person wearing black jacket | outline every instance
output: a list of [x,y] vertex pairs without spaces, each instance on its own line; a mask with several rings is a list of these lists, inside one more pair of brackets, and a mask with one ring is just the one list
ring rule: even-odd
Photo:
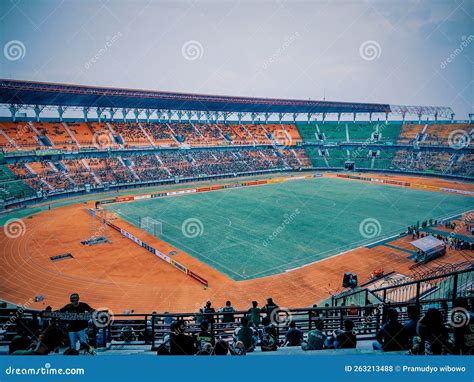
[[[88,338],[86,331],[88,324],[88,320],[70,320],[68,323],[67,329],[70,341],[70,347],[76,350],[76,345],[78,340],[82,346],[88,349],[90,348]],[[61,308],[59,311],[65,313],[74,313],[78,314],[89,313],[93,313],[95,310],[86,303],[79,301],[79,296],[76,292],[70,295],[70,303]]]
[[196,354],[197,350],[196,341],[195,337],[185,334],[186,329],[186,325],[183,320],[179,320],[172,323],[170,327],[171,331],[170,336],[170,355],[192,355]]

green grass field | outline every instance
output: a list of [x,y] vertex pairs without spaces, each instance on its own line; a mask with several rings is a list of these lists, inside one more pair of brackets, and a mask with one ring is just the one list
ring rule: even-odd
[[150,217],[163,223],[163,233],[159,237],[236,280],[251,279],[284,272],[381,239],[404,231],[407,226],[426,219],[452,216],[474,208],[474,198],[368,183],[326,178],[315,178],[268,185],[203,193],[109,205],[107,209],[118,213],[120,217],[140,228],[140,217]]

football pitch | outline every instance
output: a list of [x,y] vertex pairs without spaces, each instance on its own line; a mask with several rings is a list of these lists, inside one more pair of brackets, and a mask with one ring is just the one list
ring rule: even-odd
[[162,233],[156,236],[236,280],[251,279],[281,273],[402,232],[410,225],[432,218],[444,218],[459,214],[474,208],[474,199],[470,197],[368,183],[329,178],[316,178],[309,180],[301,180],[251,187],[225,189],[211,192],[187,194],[181,196],[151,199],[105,206],[108,210],[115,212],[123,219],[138,227],[142,218],[153,219],[162,223]]

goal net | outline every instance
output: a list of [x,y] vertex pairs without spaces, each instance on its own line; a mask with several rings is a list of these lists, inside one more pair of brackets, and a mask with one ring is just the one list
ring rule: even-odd
[[141,217],[140,220],[140,228],[149,233],[155,236],[161,235],[162,233],[162,223],[159,221],[150,217]]

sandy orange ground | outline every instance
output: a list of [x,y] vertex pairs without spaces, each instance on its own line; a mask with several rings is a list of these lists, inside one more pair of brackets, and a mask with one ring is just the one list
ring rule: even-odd
[[[408,253],[383,246],[372,248],[360,248],[287,273],[251,280],[237,282],[164,242],[119,219],[114,222],[165,253],[176,250],[174,258],[208,280],[210,286],[207,290],[197,282],[109,228],[102,225],[86,213],[85,208],[94,205],[89,202],[54,209],[23,219],[26,228],[23,235],[17,238],[8,238],[2,229],[0,233],[0,299],[34,308],[43,308],[48,305],[57,308],[68,302],[68,295],[73,292],[81,293],[82,299],[97,308],[106,307],[116,313],[131,309],[141,313],[156,311],[195,311],[210,298],[216,307],[222,306],[229,298],[237,309],[246,309],[254,298],[263,304],[266,297],[271,296],[281,306],[305,306],[324,300],[340,289],[343,272],[357,272],[360,282],[367,281],[372,271],[383,267],[386,272],[395,271],[410,276],[413,262],[408,259]],[[419,178],[373,174],[374,177],[403,180],[423,185],[447,187],[474,191],[474,185],[432,178]],[[91,247],[81,245],[80,241],[88,238],[96,232],[107,235],[112,242]],[[465,261],[473,254],[450,250],[441,262],[450,263]],[[70,252],[75,258],[52,263],[48,257]],[[410,248],[411,238],[402,238],[390,243],[399,247]],[[31,302],[35,295],[43,295],[46,299],[40,303]]]

